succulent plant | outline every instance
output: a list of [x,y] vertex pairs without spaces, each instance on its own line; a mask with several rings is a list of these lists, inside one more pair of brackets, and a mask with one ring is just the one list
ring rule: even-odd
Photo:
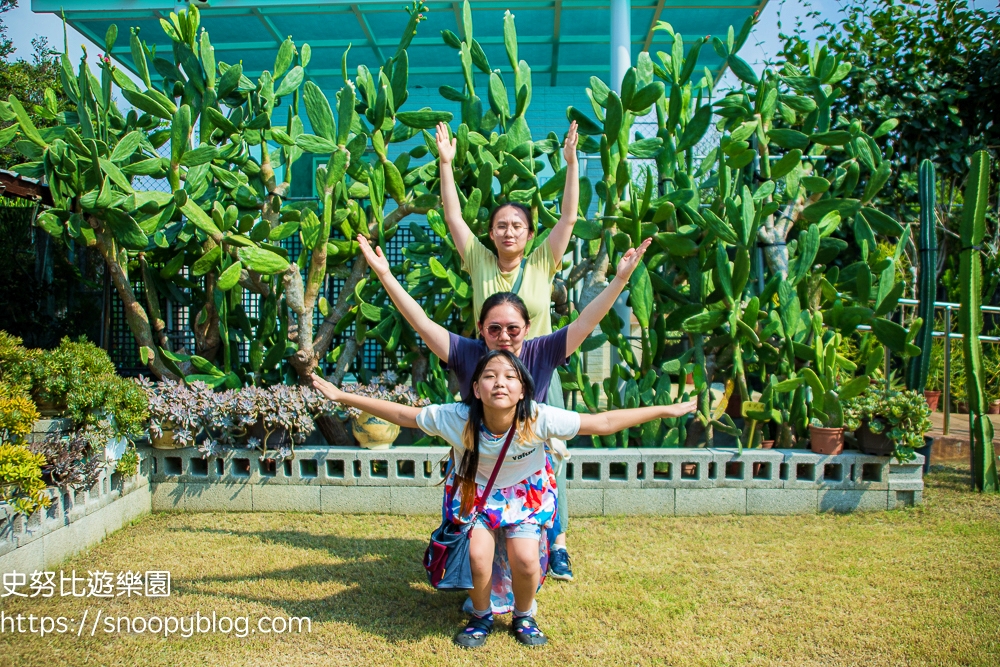
[[[410,387],[397,382],[398,376],[390,371],[379,375],[367,384],[349,383],[344,384],[341,388],[344,392],[387,401],[409,406],[420,407],[430,404],[428,399],[419,397],[417,393]],[[359,418],[362,412],[357,408],[348,406],[345,410],[351,418]]]
[[923,436],[933,428],[930,418],[931,411],[923,395],[915,390],[900,391],[888,388],[883,380],[878,385],[874,385],[859,396],[846,400],[844,404],[844,425],[847,430],[856,430],[864,421],[873,434],[883,434],[893,442],[895,447],[894,455],[900,462],[914,459],[913,450],[924,446]]

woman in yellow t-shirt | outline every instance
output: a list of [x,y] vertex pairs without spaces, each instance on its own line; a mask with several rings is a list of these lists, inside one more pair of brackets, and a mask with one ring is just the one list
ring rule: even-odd
[[[472,277],[474,321],[478,321],[483,302],[493,294],[500,292],[516,292],[526,305],[532,326],[528,338],[551,334],[551,295],[553,279],[567,250],[578,215],[579,191],[579,166],[577,156],[577,123],[572,121],[563,146],[566,174],[560,220],[550,231],[546,242],[525,257],[525,248],[536,231],[531,209],[520,203],[506,203],[494,209],[489,220],[489,235],[497,250],[496,255],[482,244],[463,219],[452,164],[456,151],[456,140],[450,137],[448,125],[441,123],[437,126],[436,141],[439,158],[439,172],[444,217],[464,266]],[[564,463],[556,466],[559,501],[559,512],[552,540],[553,548],[549,574],[554,578],[569,580],[573,578],[565,545],[568,516]],[[564,408],[562,387],[557,371],[551,378],[535,378],[535,383],[550,382],[547,404]]]

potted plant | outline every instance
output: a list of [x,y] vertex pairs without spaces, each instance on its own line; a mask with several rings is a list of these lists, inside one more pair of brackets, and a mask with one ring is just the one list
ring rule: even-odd
[[[938,410],[941,395],[943,388],[943,379],[944,375],[943,360],[944,345],[943,340],[935,339],[932,344],[931,350],[931,354],[926,384],[924,392],[924,396],[931,410],[934,411]],[[910,363],[917,363],[917,359],[913,358]]]
[[860,450],[867,454],[885,456],[893,455],[900,461],[913,460],[915,450],[925,446],[924,435],[931,430],[930,409],[925,398],[915,391],[890,389],[884,384],[846,402],[845,407],[845,425],[854,430]]
[[294,444],[304,442],[315,429],[314,416],[330,406],[329,402],[312,389],[298,386],[275,385],[267,388],[248,387],[232,392],[228,399],[232,425],[230,433],[243,439],[247,446],[261,449],[261,459],[274,458],[286,459],[294,457]]
[[[411,387],[397,383],[396,373],[385,372],[367,384],[349,383],[342,386],[343,391],[359,395],[390,401],[404,405],[420,407],[429,403],[428,399],[421,399]],[[347,411],[352,421],[352,431],[360,446],[369,449],[388,449],[399,435],[400,427],[354,407],[348,407]]]
[[154,383],[143,377],[138,380],[140,386],[146,393],[148,404],[150,443],[152,447],[160,449],[174,449],[194,446],[197,439],[204,429],[204,405],[205,398],[204,383],[195,382],[190,385],[173,381],[169,379]]
[[870,382],[869,375],[860,375],[840,385],[841,370],[852,373],[856,370],[855,364],[835,353],[841,342],[841,334],[828,334],[825,344],[821,336],[821,317],[817,312],[813,324],[815,339],[815,370],[810,367],[803,368],[800,372],[812,394],[809,406],[810,449],[817,453],[829,455],[839,454],[843,450],[844,419],[843,402],[857,396],[867,388]]

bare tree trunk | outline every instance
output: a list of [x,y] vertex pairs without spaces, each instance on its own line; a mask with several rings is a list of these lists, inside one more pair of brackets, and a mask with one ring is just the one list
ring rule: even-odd
[[136,297],[128,277],[117,256],[114,239],[104,229],[96,218],[90,217],[89,222],[95,232],[96,246],[103,258],[113,285],[122,301],[126,318],[130,329],[140,348],[140,354],[149,369],[157,378],[179,380],[177,376],[168,369],[164,363],[155,340],[148,316]]

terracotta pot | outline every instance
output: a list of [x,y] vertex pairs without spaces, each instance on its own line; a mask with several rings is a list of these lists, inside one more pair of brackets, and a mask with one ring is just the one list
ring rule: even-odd
[[929,390],[924,390],[924,396],[927,403],[932,412],[937,411],[939,406],[941,391]]
[[390,448],[400,432],[401,427],[363,411],[360,416],[352,419],[352,431],[360,446],[369,449],[378,450]]
[[866,454],[880,456],[891,456],[895,450],[894,442],[884,433],[876,434],[870,430],[868,420],[864,420],[855,432],[857,438],[859,450]]
[[1000,414],[1000,400],[997,400],[990,403],[988,410],[988,414]]
[[765,449],[769,449],[773,448],[775,441],[776,440],[771,439],[769,440],[762,440],[761,443],[761,448]]
[[184,448],[184,444],[178,444],[173,441],[174,429],[162,429],[162,435],[158,437],[154,437],[150,433],[150,444],[153,448],[166,450],[170,450]]
[[810,437],[810,449],[815,453],[827,455],[835,455],[843,452],[844,438],[844,428],[832,428],[818,427],[809,425]]

